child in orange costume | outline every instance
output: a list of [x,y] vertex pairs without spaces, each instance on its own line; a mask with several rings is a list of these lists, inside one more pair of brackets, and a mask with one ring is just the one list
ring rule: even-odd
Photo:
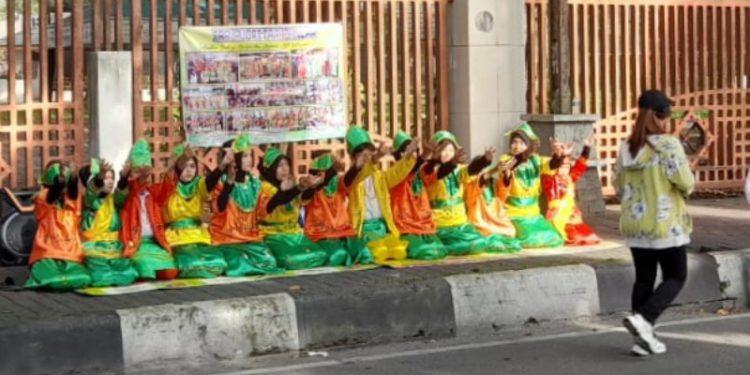
[[41,181],[42,189],[34,199],[34,207],[37,224],[37,229],[29,262],[31,269],[26,288],[44,288],[56,290],[64,290],[81,288],[91,284],[91,277],[83,265],[84,255],[79,230],[81,221],[82,203],[78,193],[78,179],[72,168],[68,164],[58,161],[49,162]]

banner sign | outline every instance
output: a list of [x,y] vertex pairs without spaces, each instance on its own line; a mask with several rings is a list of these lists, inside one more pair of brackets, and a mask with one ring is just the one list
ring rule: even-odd
[[279,143],[343,137],[346,131],[345,78],[343,39],[343,29],[339,23],[217,27],[180,27],[179,34],[182,119],[188,143],[199,146],[217,146],[241,133],[249,133],[254,143]]

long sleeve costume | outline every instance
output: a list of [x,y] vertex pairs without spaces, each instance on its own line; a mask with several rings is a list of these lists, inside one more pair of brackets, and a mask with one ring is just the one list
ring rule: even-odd
[[133,266],[130,259],[123,257],[124,247],[118,236],[122,226],[119,211],[127,198],[127,179],[120,179],[117,188],[113,193],[99,191],[104,185],[103,178],[107,171],[101,169],[101,162],[94,158],[90,165],[84,168],[81,178],[85,183],[86,189],[84,194],[83,211],[81,226],[81,233],[85,258],[85,263],[92,277],[92,286],[96,287],[129,285],[138,278],[138,273]]
[[333,167],[334,163],[332,155],[326,154],[314,160],[311,166],[312,170],[325,173],[325,181],[319,186],[304,192],[302,197],[305,208],[305,235],[315,242],[328,254],[328,264],[334,266],[349,265],[357,263],[364,264],[369,264],[373,262],[372,255],[366,245],[365,241],[358,237],[353,225],[348,206],[348,197],[352,184],[347,184],[344,178],[340,178],[338,174]]
[[546,218],[552,223],[568,245],[584,245],[595,244],[601,241],[591,228],[584,223],[581,212],[575,201],[575,185],[585,173],[588,167],[588,157],[590,149],[587,145],[572,167],[565,165],[542,175],[542,184],[547,204]]
[[[449,163],[441,164],[437,168],[428,166],[421,171],[427,190],[430,203],[438,229],[437,234],[441,241],[445,246],[449,255],[465,255],[486,252],[491,253],[515,251],[515,243],[509,239],[497,235],[483,236],[468,220],[465,202],[464,189],[489,163],[484,157],[478,157],[470,165]],[[437,145],[443,142],[452,142],[457,150],[458,146],[454,136],[446,131],[437,132],[434,140]]]
[[299,222],[301,204],[301,191],[296,187],[288,191],[281,191],[281,182],[276,179],[276,172],[279,162],[286,157],[277,148],[269,148],[264,155],[261,175],[264,179],[261,186],[261,201],[259,209],[260,221],[259,226],[267,245],[276,259],[279,266],[289,270],[307,269],[324,266],[328,261],[327,253],[314,242],[305,236]]
[[[60,163],[54,163],[48,167],[42,179],[42,189],[34,199],[34,211],[37,222],[37,229],[29,261],[31,268],[29,277],[25,286],[29,288],[40,288],[56,290],[64,290],[75,289],[87,286],[91,283],[91,277],[83,264],[84,256],[79,230],[81,219],[81,199],[78,194],[78,180],[76,176],[64,172],[63,167]],[[65,175],[64,179],[59,176]]]
[[[281,271],[278,267],[275,259],[264,242],[258,223],[258,214],[261,209],[261,182],[259,178],[242,170],[237,172],[236,181],[231,182],[227,181],[227,175],[223,176],[221,182],[215,191],[212,201],[212,216],[210,224],[211,237],[214,247],[222,252],[227,265],[226,276],[241,276],[273,273]],[[237,155],[250,150],[249,140],[246,135],[240,135],[234,142],[232,149]]]
[[[444,258],[447,254],[445,247],[437,236],[437,226],[434,220],[429,199],[421,174],[421,170],[425,163],[421,158],[417,160],[407,176],[396,185],[390,189],[390,200],[394,223],[401,234],[401,239],[408,243],[408,257],[412,259],[427,260],[435,260]],[[397,160],[401,160],[401,153],[412,139],[407,133],[401,131],[395,136],[394,145],[396,151],[394,155]]]

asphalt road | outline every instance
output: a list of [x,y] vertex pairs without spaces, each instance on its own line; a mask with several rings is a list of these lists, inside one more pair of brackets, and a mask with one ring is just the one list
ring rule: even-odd
[[174,373],[196,373],[218,375],[288,374],[295,375],[348,375],[352,374],[385,375],[459,374],[463,375],[496,374],[573,374],[577,375],[592,374],[618,375],[625,374],[656,374],[660,375],[679,374],[750,374],[750,314],[725,316],[682,316],[661,326],[658,332],[669,348],[666,354],[639,359],[629,354],[633,339],[618,325],[619,318],[599,324],[584,323],[557,327],[545,327],[482,340],[459,339],[414,343],[405,343],[319,353],[302,353],[298,356],[282,355],[261,358],[244,365],[236,364],[219,369],[214,366],[201,370],[173,369]]

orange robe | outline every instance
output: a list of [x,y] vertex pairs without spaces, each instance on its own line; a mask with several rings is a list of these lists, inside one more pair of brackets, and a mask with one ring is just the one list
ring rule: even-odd
[[49,205],[46,200],[48,190],[44,189],[35,197],[34,204],[35,215],[37,222],[37,229],[29,262],[30,266],[39,260],[47,258],[80,263],[84,262],[84,256],[82,244],[79,232],[82,209],[82,198],[71,199],[64,193],[63,207],[59,207],[56,202]]

